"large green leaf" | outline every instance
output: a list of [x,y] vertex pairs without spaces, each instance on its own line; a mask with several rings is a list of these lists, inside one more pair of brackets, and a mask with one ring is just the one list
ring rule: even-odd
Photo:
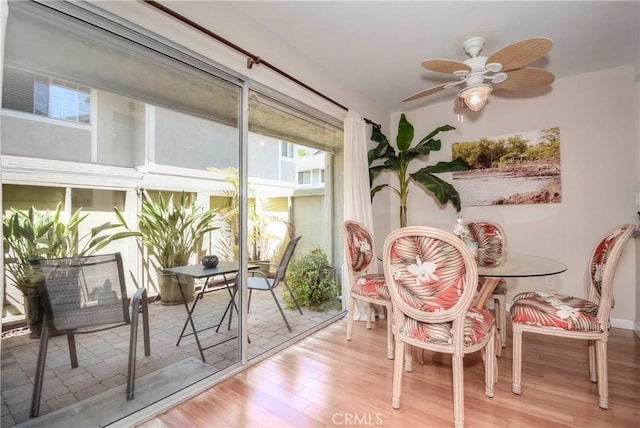
[[380,174],[380,173],[386,169],[387,169],[387,167],[383,165],[378,165],[380,166],[370,167],[369,169],[369,173],[370,185],[372,184],[376,177],[377,178]]
[[371,198],[373,198],[373,197],[376,193],[384,188],[390,186],[387,184],[381,184],[383,185],[379,185],[371,189]]
[[434,195],[439,202],[444,205],[451,202],[459,213],[461,206],[460,196],[457,190],[449,183],[432,174],[440,173],[467,170],[468,166],[462,158],[457,158],[450,162],[439,162],[435,165],[425,167],[414,173],[409,175],[412,179],[423,186]]
[[438,127],[426,136],[424,137],[420,140],[419,145],[426,141],[431,139],[435,136],[441,132],[447,132],[445,131],[455,130],[454,126],[448,125],[444,125],[439,127]]
[[441,161],[434,165],[428,166],[421,169],[410,175],[411,177],[415,179],[414,175],[418,175],[426,173],[432,174],[437,173],[442,173],[460,171],[469,170],[469,165],[460,157],[448,162]]
[[400,118],[398,127],[398,131],[396,140],[397,146],[399,151],[403,152],[408,150],[414,137],[414,128],[412,124],[408,122],[404,113],[402,113]]

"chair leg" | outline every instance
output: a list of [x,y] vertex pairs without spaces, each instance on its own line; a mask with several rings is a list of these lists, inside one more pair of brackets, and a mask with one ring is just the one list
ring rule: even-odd
[[78,362],[77,351],[75,341],[75,337],[73,333],[69,333],[68,335],[67,333],[67,338],[70,356],[71,363],[71,367],[73,368],[77,368],[78,366]]
[[[453,386],[454,427],[461,428],[464,426],[464,383],[463,360],[463,355],[456,355],[454,351],[452,358]],[[488,357],[494,357],[494,355],[488,355]],[[493,338],[491,338],[492,342]],[[493,354],[495,354],[494,350]]]
[[269,290],[270,291],[275,302],[280,312],[287,327],[289,332],[293,332],[284,313],[275,293],[271,287]]
[[353,326],[354,320],[354,315],[356,299],[352,296],[350,296],[348,311],[347,316],[347,327],[346,338],[349,342],[350,341],[352,337]]
[[392,407],[395,409],[400,409],[400,404],[401,388],[403,372],[403,367],[405,356],[405,343],[399,340],[396,340],[395,343],[396,354],[394,364],[393,378],[392,395]]
[[48,327],[47,318],[45,314],[43,321],[40,336],[40,340],[33,389],[30,412],[30,417],[36,417],[39,415],[40,401],[42,389],[45,365],[48,343]]
[[129,350],[128,357],[127,374],[126,399],[129,400],[134,398],[135,384],[136,350],[138,327],[138,322],[139,302],[134,302],[133,314],[130,327]]
[[608,383],[607,342],[602,340],[595,341],[598,384],[599,402],[599,407],[603,409],[608,409]]
[[252,293],[252,289],[249,289],[248,303],[247,308],[248,309],[247,312],[251,311],[250,310],[250,306]]
[[[497,374],[496,372],[497,368],[497,361],[495,349],[495,341],[493,337],[488,341],[486,349],[484,353],[485,365],[485,395],[491,398],[494,397],[494,386],[496,382]],[[495,324],[492,330],[491,336],[495,336],[496,334]]]
[[589,378],[591,382],[596,383],[598,380],[596,362],[597,361],[596,354],[596,348],[595,341],[589,339],[588,343],[589,363]]
[[[506,346],[506,296],[502,294],[494,295],[494,303],[496,324],[499,330],[500,339],[502,348]],[[497,351],[500,352],[500,350]]]
[[392,323],[393,312],[391,306],[387,306],[386,309],[387,309],[386,313],[387,319],[387,347],[388,359],[394,359],[394,337],[392,329],[393,321]]
[[141,301],[142,306],[143,328],[143,332],[144,346],[145,356],[151,356],[149,326],[149,321],[148,302],[146,288]]
[[[404,369],[407,373],[412,371],[412,367],[413,355],[414,348],[412,345],[406,344],[405,343],[404,365]],[[418,348],[418,352],[422,352],[423,350],[422,348]]]
[[289,293],[297,308],[301,316],[303,313],[299,304],[294,294],[288,285],[286,281],[285,280],[284,284]]
[[373,306],[370,302],[366,302],[366,328],[371,330],[372,326],[372,322],[373,310]]
[[521,381],[522,347],[522,330],[520,324],[517,323],[513,323],[513,332],[512,345],[513,349],[512,368],[512,392],[515,394],[521,394]]

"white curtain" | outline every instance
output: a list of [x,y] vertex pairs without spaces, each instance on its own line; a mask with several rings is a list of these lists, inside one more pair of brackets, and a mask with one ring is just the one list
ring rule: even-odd
[[[352,220],[360,222],[373,233],[373,219],[369,179],[367,153],[368,149],[367,142],[366,124],[360,114],[349,110],[344,121],[344,149],[345,153],[344,184],[344,220]],[[357,300],[354,320],[366,321],[366,306]],[[343,279],[343,296],[349,299],[349,291],[350,285]],[[384,317],[384,311],[376,309],[373,317],[377,313],[380,317]],[[376,262],[370,268],[370,273],[376,273]],[[376,247],[380,244],[375,240]]]

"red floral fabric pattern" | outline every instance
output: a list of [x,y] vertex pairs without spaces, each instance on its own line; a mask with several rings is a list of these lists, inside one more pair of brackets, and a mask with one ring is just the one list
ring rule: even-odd
[[472,239],[478,243],[478,264],[481,266],[492,267],[501,265],[504,261],[505,257],[505,237],[500,229],[493,224],[481,221],[467,223],[467,228]]
[[[371,236],[367,230],[357,224],[349,223],[346,228],[349,257],[353,272],[356,276],[365,271],[372,262],[374,257],[373,250],[373,244]],[[357,277],[351,287],[351,292],[357,295],[384,300],[390,300],[391,298],[386,282],[384,274],[364,274]]]
[[[405,318],[405,322],[400,329],[401,334],[420,340],[431,343],[435,343],[452,344],[452,322],[436,324],[422,323],[410,318]],[[490,332],[494,322],[494,317],[489,311],[473,308],[468,310],[465,318],[464,331],[464,337],[463,341],[465,346],[469,346],[477,343],[486,337]]]
[[365,270],[371,263],[373,258],[372,239],[368,231],[355,224],[351,223],[346,226],[347,239],[351,266],[355,274]]
[[601,290],[602,274],[605,268],[611,248],[613,248],[618,239],[624,231],[623,227],[612,231],[612,232],[599,243],[595,250],[592,260],[591,259],[590,271],[592,282],[599,297],[602,291]]
[[513,322],[546,327],[555,327],[566,330],[579,331],[602,331],[602,327],[597,319],[598,306],[592,302],[581,298],[543,292],[525,292],[515,296],[510,310]]
[[[465,289],[466,269],[461,253],[449,243],[438,239],[422,236],[407,236],[396,239],[391,248],[390,259],[392,274],[400,297],[407,305],[425,312],[443,311],[452,308],[460,299]],[[453,344],[452,322],[436,323],[424,323],[406,316],[399,330],[401,334],[416,339],[431,343]],[[465,315],[463,344],[467,346],[480,342],[490,333],[494,324],[494,316],[486,310],[470,308]]]
[[361,296],[386,300],[390,300],[391,298],[389,290],[387,286],[384,274],[366,274],[368,275],[363,275],[357,278],[351,289],[351,292]]
[[390,259],[393,276],[397,283],[400,296],[409,306],[428,312],[440,311],[452,308],[458,301],[464,290],[465,268],[461,254],[450,244],[442,241],[421,236],[411,236],[397,239],[391,248]]

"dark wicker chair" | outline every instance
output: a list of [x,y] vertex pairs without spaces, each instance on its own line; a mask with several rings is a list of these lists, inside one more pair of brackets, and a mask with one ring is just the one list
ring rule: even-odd
[[67,334],[72,369],[78,367],[78,359],[75,342],[75,335],[91,333],[130,324],[130,337],[127,376],[126,399],[134,398],[135,367],[139,312],[143,313],[143,329],[145,357],[150,355],[149,325],[146,288],[138,289],[130,303],[127,293],[121,256],[119,253],[104,255],[42,260],[37,260],[33,262],[36,275],[42,275],[37,279],[44,310],[44,319],[41,334],[32,398],[30,416],[38,417],[49,336],[53,334]]

